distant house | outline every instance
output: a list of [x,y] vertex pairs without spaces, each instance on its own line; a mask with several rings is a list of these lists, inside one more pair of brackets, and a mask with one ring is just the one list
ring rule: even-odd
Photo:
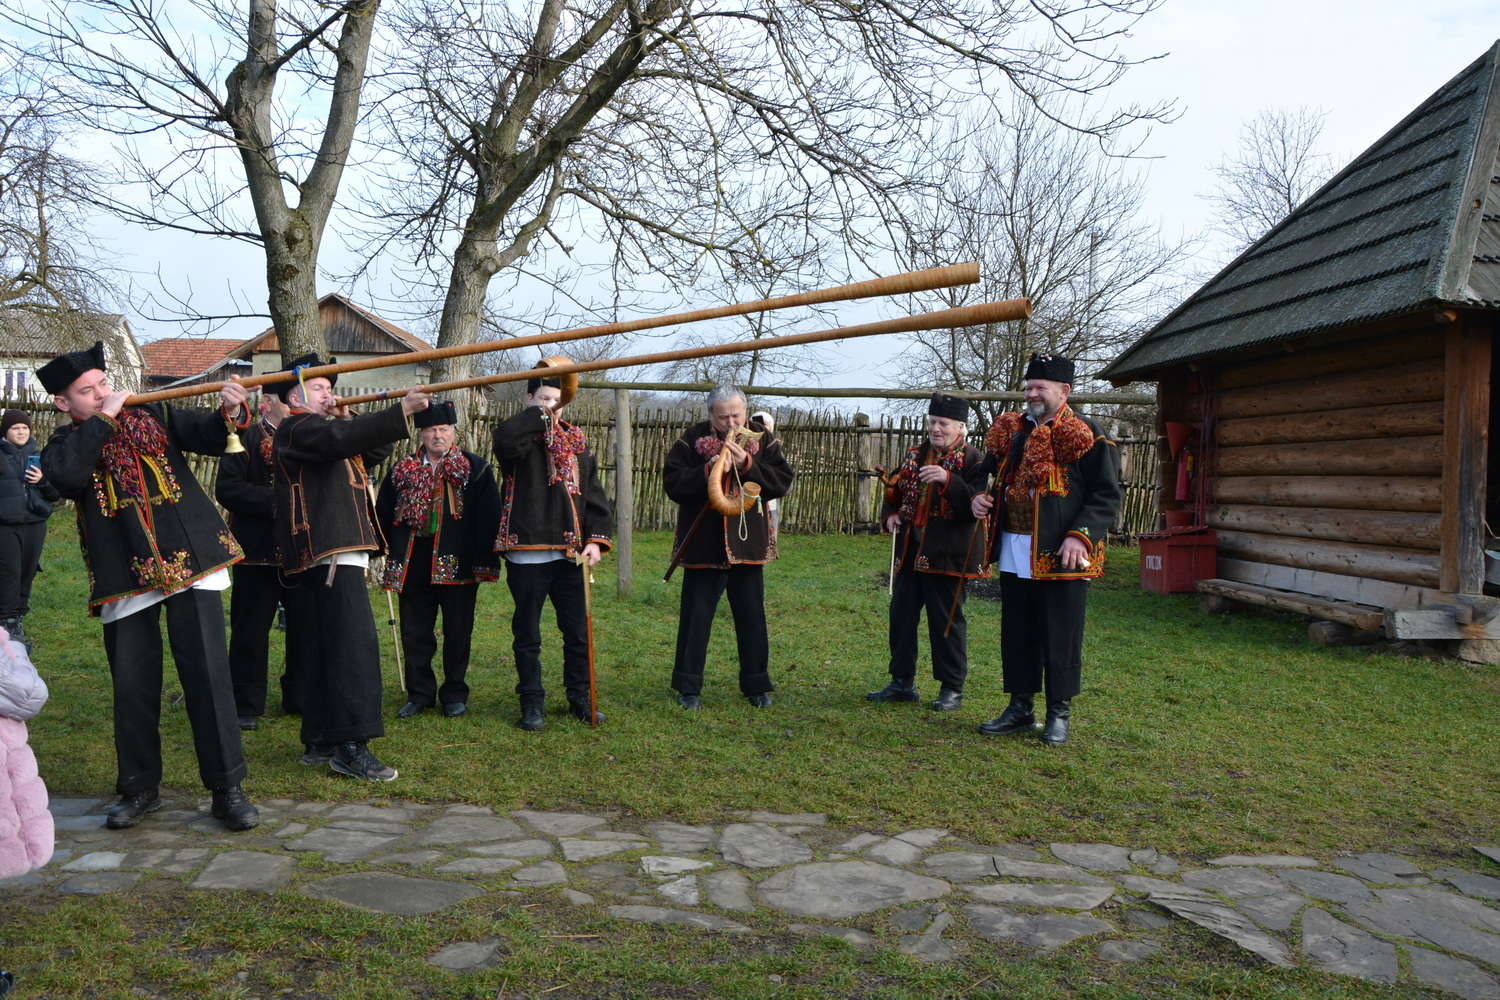
[[[414,335],[337,294],[327,294],[318,301],[328,353],[343,362],[428,350],[431,346]],[[338,390],[347,395],[351,389],[405,387],[420,384],[430,373],[430,364],[424,363],[399,365],[339,375]],[[253,375],[281,369],[283,365],[276,331],[273,326],[256,337],[241,343],[226,354],[226,360],[249,361]]]
[[223,381],[232,375],[248,375],[251,370],[250,362],[229,356],[246,342],[240,339],[221,339],[180,336],[152,341],[142,345],[140,349],[145,362],[146,389],[154,389],[175,384],[191,384]]
[[[1101,375],[1118,386],[1141,380],[1157,382],[1163,446],[1158,510],[1170,521],[1217,531],[1217,579],[1199,582],[1198,590],[1369,629],[1380,625],[1391,638],[1483,640],[1500,639],[1500,603],[1485,597],[1487,528],[1500,529],[1496,410],[1491,405],[1500,325],[1500,48],[1499,42],[1429,98],[1107,367]],[[1192,452],[1192,466],[1181,466],[1175,447]]]
[[0,310],[0,367],[4,399],[13,401],[50,399],[35,377],[35,371],[60,353],[90,348],[97,341],[104,342],[106,362],[113,387],[133,390],[140,390],[145,366],[140,349],[125,317],[119,314],[4,308]]

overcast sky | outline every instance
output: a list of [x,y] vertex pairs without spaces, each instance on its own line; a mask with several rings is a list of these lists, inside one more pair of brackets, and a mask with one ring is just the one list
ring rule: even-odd
[[[1321,146],[1340,168],[1488,48],[1500,33],[1496,0],[1429,0],[1420,4],[1385,0],[1166,0],[1161,9],[1143,19],[1121,47],[1130,57],[1164,56],[1130,70],[1106,100],[1113,105],[1178,100],[1179,120],[1155,128],[1139,150],[1148,159],[1148,213],[1171,235],[1199,235],[1209,224],[1211,205],[1201,197],[1215,187],[1211,167],[1234,148],[1242,124],[1266,108],[1305,105],[1328,112]],[[263,264],[256,249],[220,244],[216,253],[206,254],[204,242],[180,237],[135,237],[115,241],[127,265],[148,276],[160,265],[167,274],[193,275],[193,286],[208,305],[227,281],[243,283],[255,308],[264,308]],[[849,349],[851,370],[828,381],[841,386],[882,385],[879,364],[890,361],[890,345],[858,340]],[[143,340],[174,334],[178,327],[131,317]],[[243,320],[214,335],[247,338],[265,328],[265,320]],[[338,240],[325,241],[325,255],[338,254]],[[400,317],[418,333],[431,337],[431,330]],[[1209,243],[1203,252],[1218,257],[1223,247]]]

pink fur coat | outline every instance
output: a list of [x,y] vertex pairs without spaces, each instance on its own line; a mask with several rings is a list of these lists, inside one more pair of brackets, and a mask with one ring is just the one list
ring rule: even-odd
[[47,791],[39,775],[35,757],[27,742],[26,723],[0,716],[0,879],[24,874],[47,863],[54,850],[54,819],[49,812]]

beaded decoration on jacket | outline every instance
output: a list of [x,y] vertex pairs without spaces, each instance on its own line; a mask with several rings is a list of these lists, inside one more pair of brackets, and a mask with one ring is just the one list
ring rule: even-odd
[[[1095,437],[1091,428],[1065,404],[1053,420],[1034,428],[1027,439],[1018,469],[1002,468],[1001,475],[1006,487],[1006,502],[1010,504],[1029,504],[1031,496],[1067,495],[1066,467],[1084,456],[1094,445]],[[1007,413],[1001,415],[986,434],[986,450],[1004,463],[1009,455],[1012,439],[1026,426],[1023,413]]]
[[542,437],[547,448],[549,459],[549,486],[564,482],[570,494],[580,494],[578,457],[586,448],[586,439],[582,429],[557,420]]
[[[103,511],[111,516],[123,506],[137,504],[149,496],[149,504],[176,503],[181,497],[181,491],[166,456],[167,436],[165,428],[148,411],[126,407],[114,419],[118,428],[102,450],[99,463],[104,475],[95,474],[96,491]],[[148,472],[156,479],[156,495],[150,495],[146,481]]]
[[272,458],[272,449],[275,430],[273,427],[266,426],[266,433],[262,435],[259,447],[260,456],[269,471],[274,472],[274,466]]
[[408,455],[397,461],[391,473],[397,496],[394,520],[419,528],[433,516],[444,484],[450,487],[450,511],[455,520],[462,517],[464,491],[468,483],[471,470],[469,461],[458,448],[453,448],[435,464],[424,463],[420,455]]
[[[909,449],[897,473],[897,480],[901,495],[900,515],[905,524],[914,524],[917,519],[917,511],[926,485],[918,478],[918,470],[921,465],[936,464],[947,470],[950,476],[962,472],[964,465],[965,440],[960,440],[955,446],[933,460],[924,460],[924,456],[930,455],[930,444],[925,442]],[[939,496],[938,504],[929,510],[930,515],[942,519],[951,518],[952,512],[946,501]]]

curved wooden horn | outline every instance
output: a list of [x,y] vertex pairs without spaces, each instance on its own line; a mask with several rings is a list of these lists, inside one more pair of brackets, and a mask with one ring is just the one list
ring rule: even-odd
[[722,448],[708,478],[708,498],[710,506],[717,512],[726,516],[738,516],[746,512],[760,499],[761,484],[753,482],[742,482],[740,496],[734,498],[726,496],[723,485],[726,462],[729,452]]
[[[576,395],[579,381],[579,373],[575,371],[570,371],[557,376],[560,381],[560,397],[558,408],[566,407]],[[544,358],[533,367],[539,369],[574,365],[573,359],[560,355]]]

